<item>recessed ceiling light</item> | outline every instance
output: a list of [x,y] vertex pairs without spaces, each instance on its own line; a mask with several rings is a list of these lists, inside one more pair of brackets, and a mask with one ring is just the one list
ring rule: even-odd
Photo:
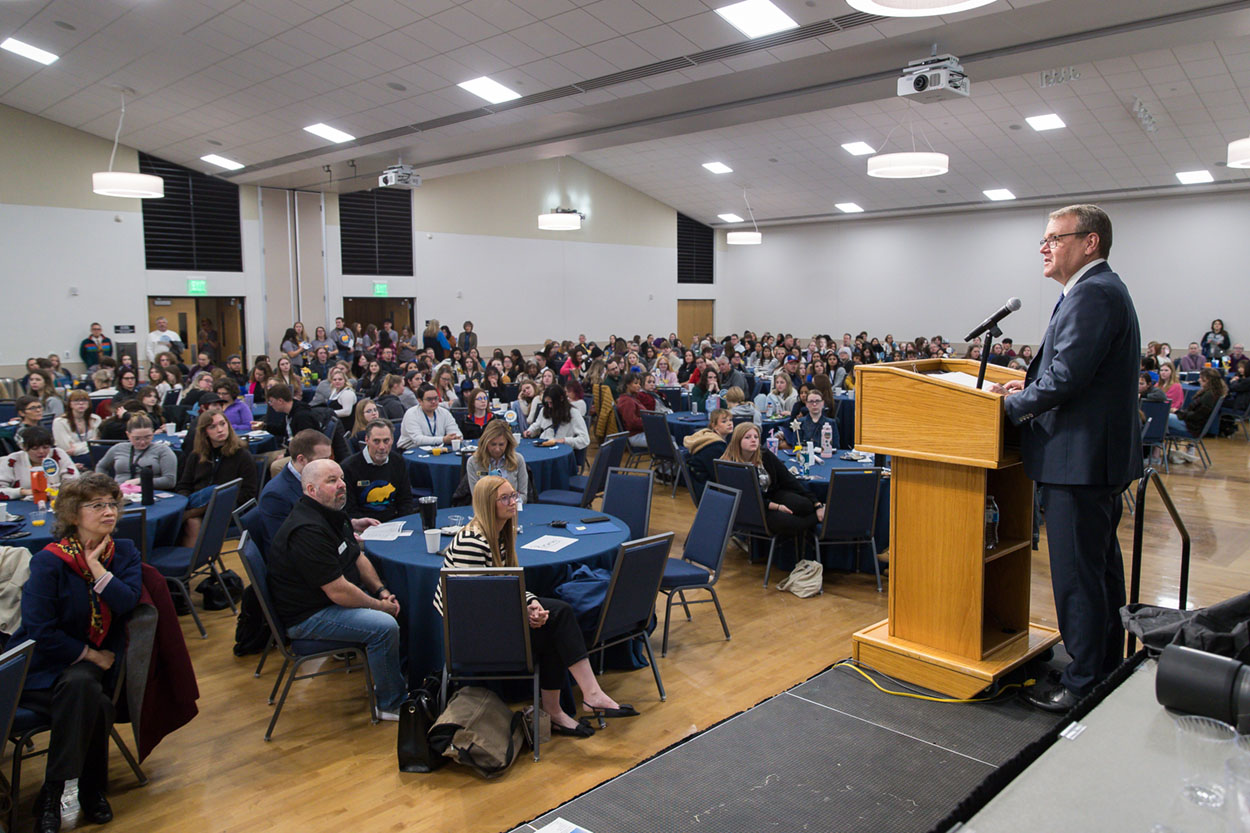
[[335,143],[341,143],[354,140],[354,136],[336,128],[330,126],[323,123],[317,123],[304,127],[306,131]]
[[860,206],[853,202],[848,202],[844,203],[838,203],[834,206],[843,213],[861,213],[865,210]]
[[213,139],[207,139],[205,142],[213,146],[221,147],[223,143],[217,140]]
[[520,98],[520,94],[513,90],[486,76],[459,83],[458,86],[492,103],[500,103]]
[[916,17],[951,14],[987,5],[995,0],[847,0],[848,5],[861,12],[891,17]]
[[228,170],[236,170],[243,169],[244,165],[228,158],[215,154],[209,154],[201,157],[201,160]]
[[729,223],[740,223],[744,221],[744,218],[732,213],[718,214],[718,217],[723,221]]
[[1067,127],[1065,123],[1057,114],[1052,113],[1039,116],[1027,117],[1026,121],[1035,131],[1043,131]]
[[69,22],[60,20],[57,20],[53,23],[58,27],[68,31],[76,31],[77,27]]
[[799,27],[797,23],[769,0],[741,0],[743,1],[715,9],[716,13],[749,38],[754,38]]
[[11,37],[0,43],[1,48],[45,65],[49,65],[58,60],[59,56]]
[[992,201],[997,201],[1012,200],[1016,199],[1015,195],[1009,190],[1000,188],[1001,189],[994,189],[984,190],[983,194]]
[[875,153],[875,149],[866,143],[861,141],[846,143],[842,144],[842,148],[851,154],[856,156],[867,155]]
[[703,167],[709,171],[716,174],[724,174],[733,172],[733,169],[726,165],[720,162],[711,162],[707,163],[703,163]]
[[392,81],[385,83],[387,87],[393,90],[402,92],[407,90],[406,86],[402,84],[397,82]]
[[1178,172],[1175,176],[1181,184],[1199,184],[1210,183],[1214,181],[1212,174],[1207,170],[1198,170]]

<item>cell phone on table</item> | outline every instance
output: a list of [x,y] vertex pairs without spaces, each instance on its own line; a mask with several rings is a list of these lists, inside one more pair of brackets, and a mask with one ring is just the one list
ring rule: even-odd
[[605,522],[607,522],[611,519],[606,516],[593,516],[589,517],[581,518],[581,522],[587,524],[591,524]]

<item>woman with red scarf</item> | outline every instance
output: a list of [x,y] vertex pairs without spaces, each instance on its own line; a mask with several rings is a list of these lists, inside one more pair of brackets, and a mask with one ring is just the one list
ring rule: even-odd
[[22,624],[13,637],[15,645],[29,638],[36,642],[20,705],[48,717],[51,728],[45,779],[35,804],[36,832],[55,833],[61,828],[60,805],[65,780],[77,778],[79,799],[84,818],[101,825],[114,817],[105,795],[108,764],[108,740],[114,717],[110,693],[116,673],[114,666],[125,644],[124,619],[139,602],[141,590],[141,555],[132,541],[111,537],[121,512],[122,494],[115,481],[101,473],[90,473],[61,487],[55,506],[58,540],[33,556],[21,601]]

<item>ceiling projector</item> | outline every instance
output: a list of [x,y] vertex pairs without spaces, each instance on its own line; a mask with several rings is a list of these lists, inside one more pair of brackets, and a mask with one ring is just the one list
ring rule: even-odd
[[946,54],[910,62],[897,82],[897,96],[909,98],[920,103],[928,103],[970,96],[970,82],[956,56]]
[[410,165],[400,163],[386,168],[378,180],[379,187],[391,187],[414,188],[421,187],[421,178]]

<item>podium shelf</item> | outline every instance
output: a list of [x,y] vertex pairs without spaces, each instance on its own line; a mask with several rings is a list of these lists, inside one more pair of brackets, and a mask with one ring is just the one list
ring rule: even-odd
[[984,563],[988,563],[1022,549],[1031,547],[1031,539],[1007,539],[999,542],[997,546],[991,549],[985,551]]

